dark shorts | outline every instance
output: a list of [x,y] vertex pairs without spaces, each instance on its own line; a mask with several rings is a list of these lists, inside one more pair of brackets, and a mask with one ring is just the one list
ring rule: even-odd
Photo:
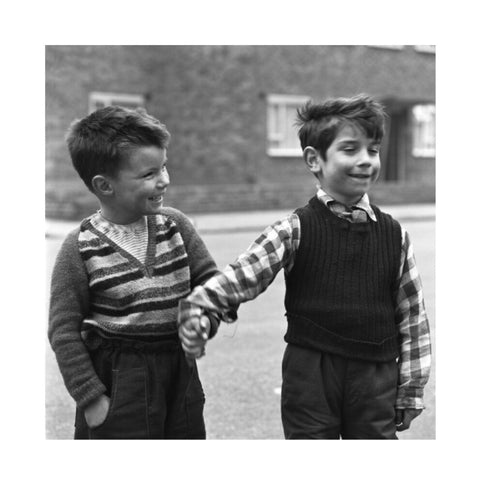
[[102,339],[98,348],[90,348],[92,360],[98,376],[107,387],[107,395],[111,398],[110,407],[106,419],[99,427],[88,428],[82,410],[77,408],[74,439],[206,439],[203,411],[205,399],[195,362],[190,366],[178,342],[147,343],[135,341]]
[[395,406],[397,388],[398,368],[396,361],[376,363],[349,359],[288,344],[284,356],[282,366],[282,421],[286,439],[396,439]]

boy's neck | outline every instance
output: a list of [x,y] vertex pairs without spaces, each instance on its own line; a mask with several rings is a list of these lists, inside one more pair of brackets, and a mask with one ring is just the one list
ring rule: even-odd
[[137,217],[133,219],[127,215],[122,213],[118,213],[118,212],[107,205],[101,203],[100,213],[103,218],[109,222],[118,225],[129,225],[141,220],[144,216]]
[[351,201],[346,202],[338,197],[334,196],[328,192],[319,184],[316,187],[329,197],[336,202],[340,203],[348,207],[354,206],[355,205],[359,203],[365,195],[366,194],[364,194],[353,202]]

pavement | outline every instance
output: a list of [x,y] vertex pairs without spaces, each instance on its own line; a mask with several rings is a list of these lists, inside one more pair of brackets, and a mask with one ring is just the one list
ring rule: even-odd
[[[200,233],[218,233],[248,231],[254,231],[261,230],[270,224],[291,213],[291,210],[267,210],[269,211],[228,212],[201,214],[193,214],[189,215],[194,225]],[[400,222],[404,221],[421,220],[435,220],[435,204],[404,204],[402,205],[382,205],[381,210],[390,214]],[[70,231],[78,226],[78,221],[72,221],[56,220],[47,218],[45,224],[45,231],[46,237],[53,238],[62,238]]]
[[[222,334],[211,341],[207,358],[200,360],[199,365],[201,376],[208,402],[205,409],[205,417],[209,440],[228,439],[242,440],[263,439],[283,439],[280,410],[281,363],[285,344],[283,338],[285,326],[283,305],[278,303],[284,299],[284,285],[282,277],[277,277],[267,292],[241,308],[241,323],[224,329]],[[252,230],[255,235],[268,225],[288,214],[289,210],[192,214],[188,214],[207,245],[219,267],[224,267],[235,258],[252,241]],[[425,300],[434,342],[435,314],[435,253],[434,236],[435,204],[419,204],[415,205],[382,205],[382,209],[396,218],[406,227],[415,242],[416,258],[420,268],[424,286]],[[46,340],[46,438],[60,440],[71,439],[72,430],[71,423],[75,413],[73,401],[65,388],[53,353]],[[410,432],[400,434],[399,439],[435,439],[436,406],[435,385],[435,354],[434,350],[431,378],[425,392],[425,403],[427,407],[421,418],[415,421]],[[46,281],[49,281],[55,255],[66,233],[78,226],[78,221],[45,220],[47,255]],[[48,288],[46,302],[48,311]]]

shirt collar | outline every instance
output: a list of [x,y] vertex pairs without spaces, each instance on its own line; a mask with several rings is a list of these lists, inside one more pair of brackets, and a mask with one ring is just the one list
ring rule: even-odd
[[[375,214],[370,204],[368,195],[366,192],[359,201],[351,206],[353,208],[358,208],[364,210],[373,221],[377,222]],[[323,190],[320,185],[317,185],[317,193],[316,195],[319,200],[328,206],[329,203],[334,202],[341,203],[336,200]]]

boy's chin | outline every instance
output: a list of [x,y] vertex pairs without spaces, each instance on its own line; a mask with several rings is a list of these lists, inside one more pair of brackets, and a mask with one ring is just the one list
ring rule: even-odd
[[161,213],[162,211],[163,206],[160,206],[155,209],[150,210],[144,214],[147,216],[150,215],[157,215]]
[[162,200],[155,202],[150,202],[147,208],[147,212],[151,213],[152,214],[158,213],[158,212],[164,205],[164,203],[163,198]]

